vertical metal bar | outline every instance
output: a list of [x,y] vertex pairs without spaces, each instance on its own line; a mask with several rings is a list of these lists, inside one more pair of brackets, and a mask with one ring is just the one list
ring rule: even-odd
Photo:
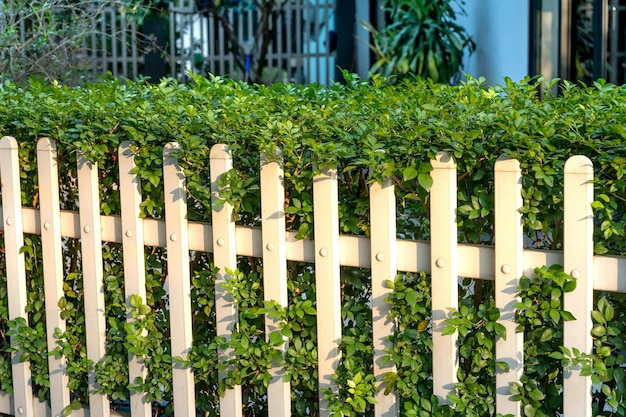
[[170,2],[169,9],[169,34],[170,64],[170,73],[172,77],[176,78],[177,69],[177,65],[179,58],[176,52],[177,36],[177,23],[179,19],[179,14],[173,8],[172,4]]
[[284,24],[286,29],[285,42],[286,49],[285,50],[285,66],[288,76],[288,80],[291,82],[297,83],[293,76],[294,60],[294,55],[293,44],[294,38],[293,27],[294,23],[293,19],[295,3],[293,2],[288,2],[284,8],[284,17],[285,19]]
[[[228,277],[227,269],[235,270],[237,266],[235,228],[232,205],[226,202],[219,208],[217,202],[219,198],[219,188],[216,182],[219,176],[232,169],[232,156],[226,145],[217,144],[212,147],[210,155],[210,164],[212,199],[212,219],[214,243],[214,264],[219,270],[216,276],[215,302],[216,308],[217,336],[229,339],[231,334],[238,322],[238,312],[233,300],[223,287]],[[242,413],[242,394],[240,385],[227,390],[220,400],[220,413],[225,416],[240,417]],[[234,358],[234,351],[231,349],[219,352],[219,361],[225,363]],[[225,378],[225,372],[219,372],[219,379]]]
[[210,59],[209,51],[210,45],[210,40],[211,38],[209,28],[209,19],[204,19],[200,18],[201,23],[203,31],[202,50],[202,75],[206,76],[210,71],[209,67]]
[[[237,38],[239,42],[243,42],[244,48],[246,54],[252,54],[252,43],[254,39],[253,35],[249,34],[250,33],[246,34],[246,29],[244,15],[243,13],[238,13],[237,18]],[[231,66],[232,76],[235,77],[235,70],[237,70],[237,66],[234,58],[231,52]],[[245,67],[242,71],[242,78],[240,79],[245,79]],[[232,48],[229,42],[228,49]],[[244,58],[244,64],[245,62],[245,57]]]
[[[144,305],[146,301],[146,282],[143,228],[143,224],[140,215],[140,206],[142,202],[140,177],[133,173],[135,166],[131,142],[125,141],[121,145],[118,151],[121,213],[123,256],[124,284],[126,301],[129,312],[126,321],[132,324],[134,320],[131,313],[131,296],[135,295],[140,297]],[[151,417],[151,406],[145,393],[130,391],[130,409],[133,417]],[[129,382],[132,383],[138,378],[146,379],[147,369],[143,362],[133,355],[129,353]]]
[[[261,186],[262,196],[261,203],[263,254],[263,273],[265,300],[278,302],[283,308],[288,306],[286,239],[285,205],[284,176],[283,169],[280,162],[270,162],[262,155],[261,162]],[[290,415],[291,401],[290,383],[282,379],[285,374],[285,368],[274,364],[271,370],[272,379],[268,388],[268,415],[278,417],[286,417]],[[269,316],[265,316],[265,327],[266,339],[270,340],[270,332],[280,332],[277,321]],[[286,351],[287,345],[286,343],[279,347],[283,357]]]
[[118,77],[119,73],[119,56],[118,49],[117,28],[117,24],[115,16],[112,10],[109,10],[109,13],[108,13],[110,21],[111,29],[110,37],[111,41],[112,56],[111,58],[112,74]]
[[[37,155],[42,248],[46,318],[46,331],[48,351],[57,343],[54,333],[57,328],[63,333],[66,328],[65,320],[61,318],[58,302],[64,295],[63,287],[64,277],[63,265],[64,261],[62,246],[57,153],[55,143],[46,137],[38,140]],[[64,408],[70,405],[70,395],[66,370],[66,361],[64,357],[57,358],[53,355],[49,355],[48,359],[50,386],[50,408],[53,416],[60,416]]]
[[573,44],[572,37],[575,22],[574,19],[573,0],[561,0],[560,15],[559,49],[560,47],[559,77],[564,80],[573,80],[575,72],[575,66],[573,62],[575,55],[572,48]]
[[324,79],[319,81],[323,84],[328,85],[331,77],[331,72],[335,71],[331,64],[330,43],[330,18],[329,20],[330,12],[330,0],[323,0],[323,9],[324,13],[323,17],[324,33],[325,45],[318,58],[319,61],[323,60],[325,63],[325,70],[324,68],[325,75]]
[[[187,216],[187,204],[184,174],[176,158],[175,153],[179,147],[177,143],[168,143],[163,150],[163,174],[165,201],[165,212],[168,260],[167,267],[169,281],[170,323],[172,358],[179,357],[186,360],[193,344],[191,300]],[[192,369],[190,365],[182,365],[174,360],[172,377],[174,397],[174,415],[195,416],[195,389]]]
[[370,231],[371,253],[372,297],[373,342],[374,350],[373,372],[377,382],[378,391],[376,395],[375,413],[376,417],[394,417],[400,414],[395,391],[385,396],[382,378],[387,372],[395,372],[396,368],[393,362],[383,364],[383,357],[387,355],[386,350],[394,347],[387,337],[393,333],[395,328],[393,320],[389,319],[391,307],[386,300],[391,291],[386,282],[394,280],[397,273],[396,258],[396,203],[393,183],[390,179],[386,179],[383,184],[375,183],[370,186]]
[[593,19],[594,46],[593,55],[593,78],[596,79],[606,77],[606,64],[607,46],[608,24],[607,9],[606,0],[594,0]]
[[[304,29],[302,24],[303,20],[303,12],[302,1],[298,1],[295,14],[296,18],[295,27],[295,34],[296,48],[295,52],[296,66],[298,73],[297,83],[303,83],[307,82],[307,79],[304,79],[304,68],[306,60],[304,59],[303,40],[303,31]],[[308,78],[309,71],[307,67],[306,73]]]
[[[591,204],[594,198],[593,165],[586,156],[575,156],[568,159],[565,165],[564,192],[564,270],[577,280],[575,290],[564,295],[564,309],[572,313],[577,320],[564,322],[564,345],[570,349],[575,348],[584,353],[592,354],[593,348],[593,341],[590,333],[593,326],[591,315],[593,308],[593,238],[594,218]],[[588,417],[592,416],[591,377],[579,375],[582,370],[578,367],[566,370],[564,377],[564,388],[563,392],[564,414]]]
[[137,45],[138,45],[137,29],[136,24],[136,20],[137,19],[133,18],[132,23],[132,75],[135,80],[138,78],[138,64],[139,58]]
[[320,37],[320,11],[319,9],[321,5],[317,4],[312,7],[314,7],[314,25],[313,27],[314,39],[312,43],[314,45],[314,49],[311,54],[315,67],[315,78],[314,82],[321,83],[320,68],[321,68],[319,56],[320,48],[320,43],[319,45]]
[[[288,66],[284,61],[285,52],[283,43],[287,46],[287,40],[283,28],[285,23],[284,14],[285,11],[283,7],[282,13],[277,14],[276,20],[272,22],[273,26],[275,23],[274,31],[275,29],[276,36],[269,49],[275,51],[275,58],[273,66],[275,67],[275,72],[278,76],[277,82],[284,82],[284,71],[288,71]],[[280,8],[277,4],[274,8],[278,9]]]
[[[117,40],[117,36],[115,31],[113,35],[113,40],[115,43],[119,42],[121,55],[120,61],[121,67],[121,75],[127,78],[129,77],[128,58],[128,39],[127,34],[128,28],[128,24],[125,13],[121,13],[120,18],[119,41]],[[117,21],[117,17],[115,15],[115,9],[112,9],[113,20]]]
[[[25,264],[25,256],[21,249],[24,245],[19,165],[18,148],[17,141],[12,137],[5,136],[0,141],[0,171],[4,232],[6,272],[7,276],[8,310],[10,320],[24,319],[28,325],[28,316],[26,312],[26,307],[28,303],[27,294]],[[19,415],[34,417],[32,389],[30,385],[31,376],[30,363],[20,360],[21,350],[14,336],[11,336],[11,346],[17,350],[12,355],[13,397],[14,411]]]
[[431,161],[433,168],[431,174],[433,182],[430,194],[432,297],[433,351],[433,380],[434,394],[438,396],[441,404],[448,404],[447,395],[454,392],[454,385],[457,381],[458,355],[458,349],[456,345],[458,334],[443,335],[447,313],[450,308],[458,308],[457,240],[457,226],[455,213],[456,207],[456,165],[452,157],[444,152],[439,152],[435,160]]
[[213,74],[217,74],[217,70],[216,59],[217,49],[218,49],[216,44],[217,40],[215,37],[215,19],[207,19],[208,43],[209,53],[208,51],[209,68],[209,72]]
[[617,82],[619,71],[618,48],[619,37],[618,26],[619,15],[617,9],[615,0],[611,2],[608,12],[608,19],[610,22],[609,26],[610,34],[607,41],[610,41],[610,48],[611,52],[609,56],[610,63],[610,67],[607,72],[607,81],[613,83]]
[[[77,156],[78,174],[80,231],[83,277],[87,357],[95,364],[104,359],[106,352],[105,348],[106,332],[105,304],[103,274],[103,264],[100,213],[100,203],[97,166],[86,159],[82,152]],[[110,415],[109,404],[106,394],[96,394],[95,392],[99,387],[96,380],[96,373],[94,369],[87,375],[90,389],[89,399],[90,417],[106,417]]]
[[328,417],[331,413],[327,399],[323,399],[325,390],[336,390],[332,375],[336,373],[341,355],[339,347],[342,334],[339,250],[338,188],[336,171],[326,168],[318,175],[314,177],[313,182],[315,257],[315,271],[317,318],[318,352],[319,399],[320,417]]
[[523,372],[523,333],[516,331],[515,313],[516,309],[515,305],[521,301],[518,294],[519,280],[523,273],[523,236],[522,217],[519,209],[523,206],[522,193],[522,181],[521,170],[517,160],[505,158],[499,158],[495,166],[495,303],[501,314],[499,321],[506,329],[506,339],[497,337],[496,344],[496,361],[507,363],[508,371],[503,370],[498,368],[496,372],[496,408],[498,413],[520,416],[521,410],[519,401],[514,401],[511,397],[509,388],[511,383],[519,382]]
[[540,9],[541,0],[529,0],[529,65],[528,72],[530,76],[534,76],[540,74],[540,42],[540,33],[541,35],[539,18],[541,14]]

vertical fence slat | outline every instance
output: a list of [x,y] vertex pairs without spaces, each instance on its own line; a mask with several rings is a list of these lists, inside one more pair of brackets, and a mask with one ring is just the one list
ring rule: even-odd
[[523,239],[522,216],[519,210],[523,205],[521,192],[522,188],[522,179],[520,167],[518,161],[511,159],[499,158],[495,165],[495,282],[496,289],[495,296],[496,307],[500,310],[501,315],[499,321],[506,329],[506,339],[498,337],[496,341],[496,360],[508,364],[509,372],[497,368],[496,379],[496,409],[498,413],[520,416],[520,403],[511,399],[509,387],[512,382],[519,382],[523,371],[523,333],[516,333],[515,306],[519,301],[518,290],[519,280],[523,273]]
[[[2,195],[6,269],[7,278],[8,306],[9,319],[25,318],[28,324],[26,309],[27,297],[25,262],[25,257],[21,250],[24,245],[21,198],[18,147],[17,141],[11,137],[3,137],[0,141],[0,176]],[[19,350],[12,354],[12,367],[14,394],[13,393],[14,409],[17,415],[34,416],[32,390],[30,385],[31,375],[29,362],[19,362],[20,351],[12,335],[11,340],[11,346]]]
[[370,187],[370,225],[372,292],[373,339],[374,353],[374,374],[376,378],[379,390],[376,396],[375,413],[376,417],[390,417],[397,416],[399,411],[395,392],[385,396],[382,378],[387,372],[395,372],[395,364],[391,362],[383,365],[382,358],[386,354],[384,350],[390,348],[394,345],[386,338],[394,332],[394,322],[388,318],[390,310],[390,304],[384,300],[390,293],[390,288],[385,284],[387,280],[394,280],[397,273],[396,258],[396,205],[393,182],[387,178],[383,184],[374,183]]
[[432,294],[433,348],[433,380],[434,394],[438,396],[441,403],[448,404],[447,395],[454,391],[454,385],[457,381],[458,351],[456,344],[458,334],[443,335],[448,309],[458,307],[457,241],[456,204],[456,165],[452,157],[443,152],[439,152],[435,160],[431,161],[433,168],[431,174],[433,181],[430,197]]
[[[594,218],[591,206],[593,199],[593,165],[587,157],[575,156],[568,159],[565,165],[564,192],[564,271],[576,278],[577,284],[575,290],[564,295],[564,309],[572,313],[577,320],[564,322],[564,345],[570,349],[576,348],[585,353],[592,353],[593,345],[591,331],[593,326],[591,315],[593,308],[593,227]],[[564,380],[564,415],[592,416],[591,397],[591,377],[580,375],[580,369],[566,370]]]
[[[279,162],[271,162],[262,157],[261,164],[261,189],[262,193],[261,206],[262,222],[264,295],[266,301],[275,301],[286,307],[288,302],[286,256],[286,227],[284,205],[285,196],[283,180],[284,176],[283,169]],[[290,383],[282,380],[285,373],[285,368],[274,366],[271,371],[273,377],[268,388],[268,415],[278,417],[285,417],[290,415],[291,402]],[[280,331],[275,320],[266,315],[265,320],[266,339],[269,339],[270,331]],[[284,356],[286,349],[286,343],[279,348]]]
[[[80,231],[82,259],[86,337],[87,357],[95,364],[105,357],[105,342],[106,328],[102,247],[100,215],[100,203],[97,166],[87,160],[83,154],[79,153],[77,158],[78,172]],[[89,372],[88,379],[90,390],[89,398],[90,416],[95,417],[108,417],[110,413],[108,400],[106,394],[97,394],[93,391],[98,388],[95,370]]]
[[[135,167],[134,158],[130,142],[123,142],[118,151],[120,185],[121,220],[123,235],[122,239],[125,295],[127,307],[131,308],[130,299],[131,295],[138,295],[144,304],[146,301],[145,266],[143,224],[140,215],[140,206],[142,202],[140,178],[131,172]],[[146,399],[145,393],[130,391],[130,409],[133,417],[142,416],[146,417],[151,416],[151,405]],[[129,382],[134,383],[135,379],[139,377],[145,379],[147,375],[147,370],[144,364],[133,355],[129,353]],[[132,314],[128,314],[127,319],[130,324],[134,321]]]
[[339,347],[342,334],[340,280],[339,245],[338,190],[336,170],[325,169],[319,174],[313,178],[313,196],[315,251],[315,270],[318,348],[318,366],[320,409],[320,417],[329,416],[331,412],[328,406],[328,400],[323,399],[325,389],[336,390],[331,376],[336,372],[340,359],[341,353]]
[[[216,277],[215,301],[216,309],[217,335],[229,339],[231,333],[235,328],[238,318],[238,313],[232,298],[224,289],[223,285],[228,277],[225,269],[235,270],[237,266],[235,232],[235,225],[232,205],[226,202],[218,209],[216,204],[219,199],[219,188],[216,181],[218,177],[232,168],[232,156],[226,145],[217,144],[212,147],[210,155],[210,168],[212,195],[212,222],[214,242],[214,264],[219,271]],[[228,390],[220,400],[220,414],[234,417],[242,415],[242,395],[240,385]],[[224,363],[234,358],[234,350],[219,351],[220,362]],[[220,379],[224,378],[224,372],[220,372]]]
[[[186,190],[182,171],[174,154],[178,148],[177,143],[170,143],[165,146],[163,153],[163,168],[167,246],[167,266],[169,282],[170,327],[172,351],[172,357],[179,357],[185,360],[192,347],[193,338],[192,331],[192,322],[188,238]],[[191,366],[184,366],[174,360],[173,369],[174,415],[195,416],[195,391],[193,374]]]
[[[58,328],[63,332],[66,328],[65,321],[61,318],[58,302],[64,295],[63,287],[64,277],[63,264],[64,260],[62,246],[57,155],[55,143],[46,137],[38,141],[37,156],[42,248],[46,317],[46,327],[48,350],[52,350],[56,345],[54,331]],[[50,399],[51,411],[53,416],[61,415],[63,409],[70,404],[70,394],[68,386],[68,378],[65,371],[66,367],[65,357],[57,358],[53,355],[48,355],[50,386]]]

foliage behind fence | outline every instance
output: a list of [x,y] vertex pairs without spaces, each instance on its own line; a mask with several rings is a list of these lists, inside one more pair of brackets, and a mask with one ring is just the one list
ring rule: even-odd
[[[124,140],[133,140],[138,174],[143,182],[141,216],[163,218],[162,145],[171,141],[180,142],[179,159],[187,178],[190,221],[210,221],[210,187],[207,163],[211,145],[220,141],[232,148],[237,169],[222,178],[228,187],[221,197],[233,205],[238,225],[259,225],[259,154],[273,155],[280,148],[285,168],[287,228],[302,238],[312,235],[312,180],[316,167],[329,165],[338,168],[340,231],[364,236],[370,233],[366,199],[368,183],[390,176],[396,184],[399,236],[428,240],[431,159],[439,149],[451,153],[459,164],[457,222],[461,243],[485,243],[493,241],[493,164],[500,155],[518,158],[523,172],[523,222],[531,245],[542,249],[562,248],[562,175],[565,158],[578,153],[591,157],[596,168],[594,212],[596,253],[624,254],[624,123],[624,89],[601,82],[587,88],[566,86],[563,96],[538,99],[537,84],[528,81],[487,88],[474,80],[454,88],[417,80],[390,87],[377,78],[371,84],[349,75],[347,85],[296,87],[292,85],[250,86],[216,78],[208,80],[196,77],[191,85],[180,85],[171,80],[155,85],[108,80],[80,89],[34,81],[22,87],[7,83],[0,85],[0,124],[3,134],[18,138],[23,175],[22,205],[38,207],[40,194],[31,178],[36,178],[34,138],[49,136],[58,143],[61,184],[62,209],[77,208],[75,150],[99,164],[103,214],[120,214],[115,163],[117,146]],[[150,358],[150,379],[130,388],[145,388],[157,402],[171,400],[167,322],[168,310],[164,291],[166,255],[160,248],[147,248],[146,306],[133,305],[140,328],[125,327],[126,308],[121,285],[120,246],[104,245],[108,321],[107,362],[99,365],[102,390],[111,397],[127,398],[128,387],[123,379],[127,349]],[[432,394],[428,324],[429,276],[409,273],[396,283],[391,305],[399,325],[393,359],[400,365],[396,387],[402,394],[402,408],[407,415],[439,408]],[[457,322],[463,346],[473,346],[472,353],[482,352],[486,367],[466,350],[455,406],[492,413],[489,403],[481,400],[496,371],[489,340],[494,339],[492,285],[479,280],[471,288],[463,285]],[[231,291],[240,298],[240,331],[231,346],[249,360],[235,367],[230,382],[241,382],[252,414],[264,409],[262,362],[246,341],[262,336],[261,263],[241,257]],[[217,400],[214,353],[221,340],[215,338],[212,311],[214,303],[212,259],[202,254],[192,254],[192,300],[198,343],[191,354],[201,410],[212,410]],[[561,308],[547,299],[548,309],[533,303],[520,313],[533,323],[526,336],[531,350],[525,391],[518,393],[529,408],[559,409],[560,373],[552,374],[554,362],[558,362],[559,328],[546,333],[545,328],[557,324],[548,310]],[[369,389],[371,381],[363,379],[371,364],[369,297],[366,271],[343,268],[343,316],[346,321],[342,349],[351,356],[339,369],[339,381]],[[599,302],[595,332],[597,353],[596,376],[606,387],[593,398],[599,413],[607,403],[619,409],[622,382],[620,336],[623,319],[618,294],[604,294],[611,303]],[[314,327],[306,304],[296,304],[285,314],[293,335],[289,356],[295,413],[315,413]],[[59,302],[69,330],[59,337],[61,350],[69,357],[71,386],[83,400],[87,395],[84,375],[91,365],[84,359],[83,304],[80,258],[74,256],[65,271],[65,299]],[[25,246],[31,331],[17,326],[23,346],[39,347],[42,339],[42,272],[37,265],[40,247],[36,237],[29,236]],[[314,285],[307,263],[289,263],[290,299],[314,299]],[[522,289],[529,300],[540,300],[568,281],[551,270],[541,270],[537,275],[546,279]],[[78,251],[78,241],[68,238],[63,249],[68,256]],[[46,397],[46,378],[35,380],[35,392]],[[34,368],[45,369],[47,361],[33,355]],[[339,408],[349,393],[343,391],[333,400]],[[424,347],[415,351],[402,350],[402,346]],[[152,330],[141,340],[142,326]],[[360,401],[351,410],[361,410]]]

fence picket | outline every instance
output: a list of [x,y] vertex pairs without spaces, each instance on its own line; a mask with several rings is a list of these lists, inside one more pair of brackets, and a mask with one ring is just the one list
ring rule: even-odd
[[[175,153],[179,146],[174,143],[168,143],[163,150],[163,171],[167,244],[167,266],[169,282],[169,295],[170,323],[177,323],[170,326],[172,351],[172,358],[179,357],[185,360],[193,345],[189,259],[186,190],[184,184],[184,176],[176,158]],[[173,375],[174,415],[193,416],[195,413],[195,389],[192,369],[190,365],[182,365],[173,358]]]
[[[105,344],[106,328],[102,248],[99,191],[97,166],[86,159],[83,153],[77,155],[80,216],[80,236],[81,242],[83,278],[87,357],[95,364],[105,357]],[[94,392],[99,386],[96,380],[96,373],[94,369],[88,373],[89,391],[90,417],[106,417],[110,416],[109,403],[106,394],[99,394]]]
[[376,417],[391,417],[399,415],[396,393],[384,394],[385,387],[381,379],[387,372],[395,372],[396,368],[393,362],[383,364],[382,357],[386,355],[385,350],[394,347],[387,337],[394,332],[394,321],[388,318],[391,305],[384,299],[390,295],[390,289],[386,284],[387,279],[393,281],[397,273],[396,260],[396,205],[393,182],[387,178],[383,184],[375,183],[370,186],[370,220],[371,256],[373,335],[374,358],[373,365],[379,391],[376,396],[375,413]]
[[[591,315],[593,308],[593,212],[591,206],[594,194],[593,185],[593,165],[587,157],[575,156],[568,159],[565,165],[564,190],[564,271],[576,278],[577,284],[575,290],[564,295],[564,309],[572,313],[577,320],[564,322],[564,346],[578,349],[582,352],[592,353],[593,345],[591,330],[593,326]],[[583,417],[590,417],[592,413],[591,391],[592,386],[590,377],[580,376],[580,368],[565,371],[563,399],[564,405],[564,415],[575,415]]]
[[[276,301],[286,308],[288,302],[287,279],[286,232],[284,204],[285,206],[284,177],[283,168],[279,162],[270,162],[262,156],[261,163],[261,189],[263,196],[261,203],[263,247],[263,265],[264,297],[266,301]],[[282,367],[274,365],[271,371],[272,379],[268,388],[268,415],[275,417],[286,417],[290,415],[291,401],[290,383],[282,380],[286,370]],[[266,340],[272,331],[280,331],[275,320],[266,315],[265,320]],[[286,343],[280,347],[284,357],[287,347]]]
[[336,372],[341,354],[339,347],[342,334],[339,249],[338,189],[336,170],[325,169],[313,178],[313,199],[314,221],[315,251],[315,274],[317,319],[318,353],[319,401],[320,416],[326,417],[331,414],[328,400],[324,399],[324,390],[329,389],[336,393],[336,388],[331,376]]
[[[59,201],[59,189],[57,155],[55,143],[47,138],[43,138],[38,141],[37,154],[42,249],[46,316],[46,331],[48,350],[52,350],[56,346],[55,329],[66,330],[65,320],[61,318],[58,302],[64,295],[63,286],[64,279],[60,208]],[[50,404],[52,416],[60,416],[64,408],[70,405],[70,394],[68,386],[68,378],[65,371],[66,367],[65,357],[57,358],[53,355],[48,355],[50,386]]]
[[[232,205],[226,202],[218,209],[219,193],[219,188],[217,184],[217,179],[232,168],[232,156],[226,145],[217,144],[212,147],[210,154],[210,167],[212,198],[212,220],[214,243],[214,266],[219,269],[216,277],[215,286],[215,297],[217,336],[229,339],[238,321],[238,313],[232,298],[223,288],[223,284],[229,278],[226,269],[235,270],[237,266],[237,262],[234,214]],[[227,389],[224,395],[220,400],[220,414],[232,417],[242,416],[242,395],[240,386],[236,386],[231,389]],[[219,352],[220,362],[225,363],[235,357],[232,349]],[[219,377],[221,381],[225,376],[222,370]]]
[[520,416],[520,402],[511,400],[510,389],[510,383],[519,382],[523,372],[523,333],[516,332],[515,311],[515,306],[520,300],[518,293],[519,280],[523,273],[523,238],[522,217],[519,209],[523,206],[522,193],[522,178],[519,162],[513,159],[499,158],[495,165],[495,284],[496,288],[495,297],[496,306],[500,311],[500,317],[499,322],[506,328],[506,339],[497,337],[496,344],[496,361],[507,363],[508,371],[496,367],[496,409],[498,413]]
[[[120,185],[121,225],[123,232],[122,244],[123,250],[124,284],[127,307],[131,308],[130,299],[131,295],[138,295],[144,304],[146,303],[146,289],[143,223],[140,217],[140,206],[142,202],[140,178],[132,172],[135,167],[134,158],[130,142],[123,142],[118,151]],[[136,417],[142,416],[146,417],[151,416],[151,405],[146,399],[145,393],[138,393],[131,390],[130,397],[131,416]],[[144,364],[133,355],[129,353],[129,382],[133,384],[137,377],[145,379],[147,375],[147,370]],[[130,312],[127,316],[127,320],[130,324],[134,320]]]
[[433,182],[430,194],[431,244],[432,304],[433,363],[433,384],[434,394],[438,396],[441,404],[448,404],[447,395],[454,392],[454,385],[457,381],[458,353],[456,342],[458,337],[457,333],[450,335],[442,335],[449,308],[458,308],[457,238],[456,204],[456,165],[452,157],[444,152],[439,152],[435,160],[431,161],[433,168],[431,175]]
[[[458,274],[472,278],[495,279],[497,304],[508,338],[496,340],[496,361],[508,363],[509,371],[496,370],[496,412],[520,416],[519,403],[510,399],[509,384],[519,381],[523,367],[523,335],[515,332],[514,315],[519,277],[537,265],[563,262],[565,270],[577,279],[576,291],[565,295],[565,306],[578,320],[564,323],[564,346],[590,353],[593,348],[590,332],[593,289],[624,291],[626,257],[593,256],[593,166],[587,157],[571,157],[565,165],[564,210],[564,252],[523,250],[521,219],[521,175],[518,161],[500,158],[495,166],[495,247],[457,244],[456,209],[456,165],[450,156],[440,152],[432,163],[431,216],[431,243],[396,239],[394,187],[390,180],[370,186],[371,237],[339,235],[337,172],[326,169],[313,180],[314,240],[295,241],[295,233],[286,231],[282,164],[261,159],[262,230],[235,225],[232,204],[218,205],[217,178],[232,167],[232,156],[225,145],[215,145],[211,151],[212,224],[188,223],[184,177],[174,155],[178,145],[169,143],[164,150],[165,220],[140,219],[141,185],[135,173],[130,143],[123,143],[118,152],[122,216],[101,216],[97,167],[79,153],[77,173],[80,213],[61,212],[55,144],[46,138],[37,143],[37,161],[40,208],[22,207],[17,142],[11,137],[0,139],[0,178],[2,182],[2,221],[10,318],[27,317],[25,258],[21,250],[25,233],[41,234],[48,346],[55,344],[54,328],[64,328],[57,302],[63,295],[63,237],[81,239],[88,358],[96,363],[104,357],[106,328],[102,252],[102,240],[122,243],[126,297],[136,294],[146,301],[144,245],[167,247],[170,303],[172,355],[185,359],[192,346],[189,249],[214,252],[214,264],[219,270],[216,282],[217,336],[229,338],[237,323],[237,308],[221,286],[228,277],[226,270],[237,267],[237,255],[263,257],[265,298],[287,306],[287,260],[315,262],[317,294],[320,416],[330,415],[328,400],[323,400],[324,389],[338,390],[331,377],[340,362],[341,318],[340,265],[371,269],[374,354],[374,374],[380,387],[381,377],[395,366],[379,362],[394,326],[387,318],[390,306],[383,300],[389,292],[384,282],[395,277],[397,269],[414,272],[421,270],[432,273],[433,387],[442,404],[453,390],[458,364],[457,335],[442,336],[448,309],[458,307]],[[0,412],[30,416],[44,414],[46,405],[33,399],[28,362],[21,363],[13,356],[13,397],[0,392]],[[564,370],[564,415],[591,415],[591,380],[576,369]],[[173,363],[174,409],[175,415],[196,415],[192,367]],[[55,416],[70,403],[64,359],[50,357],[51,411]],[[268,392],[268,413],[273,416],[290,416],[290,384],[281,380],[284,370],[276,365]],[[92,393],[97,386],[95,370],[88,375],[90,393],[88,410],[77,411],[77,415],[113,416],[107,396]],[[230,388],[220,402],[220,415],[241,416],[243,410],[241,387]],[[374,412],[377,417],[396,417],[399,413],[396,395],[378,393]],[[147,417],[152,413],[143,394],[131,393],[131,415]],[[146,376],[145,366],[129,355],[129,377]],[[218,353],[221,363],[235,359],[233,350]],[[266,336],[277,329],[277,323],[266,317]]]
[[[7,292],[12,295],[8,300],[8,311],[10,321],[21,317],[28,323],[26,308],[28,303],[27,296],[25,264],[25,255],[20,251],[24,244],[19,166],[18,149],[17,141],[12,137],[5,136],[0,141],[0,175],[2,195],[6,272],[11,279],[7,279]],[[30,384],[31,374],[29,362],[20,362],[19,350],[12,354],[12,369],[14,389],[13,399],[14,403],[14,410],[21,415],[34,417],[32,390]],[[11,335],[11,346],[20,349],[16,344],[15,337]]]

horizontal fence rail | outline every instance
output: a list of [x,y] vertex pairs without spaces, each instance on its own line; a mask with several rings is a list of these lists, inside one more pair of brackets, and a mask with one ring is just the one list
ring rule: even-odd
[[[593,256],[593,217],[590,206],[593,199],[593,166],[586,157],[572,156],[565,164],[565,240],[563,253],[523,249],[521,185],[523,180],[517,160],[499,159],[495,167],[495,246],[458,244],[455,218],[457,165],[449,155],[440,152],[433,162],[431,201],[431,243],[396,238],[396,204],[391,180],[370,186],[371,237],[339,234],[337,173],[331,169],[323,170],[313,179],[314,240],[297,240],[293,231],[286,231],[282,164],[261,157],[261,229],[236,225],[230,204],[214,205],[211,224],[187,221],[185,179],[176,159],[176,143],[165,146],[163,165],[165,201],[165,219],[140,219],[141,183],[135,172],[130,143],[121,144],[118,155],[121,216],[100,215],[97,167],[80,155],[77,159],[80,212],[60,210],[55,145],[49,139],[40,139],[37,149],[40,197],[40,208],[21,207],[18,144],[11,136],[0,140],[1,215],[7,273],[10,319],[27,318],[23,244],[24,234],[41,234],[44,265],[48,345],[56,343],[50,332],[65,325],[55,301],[63,297],[63,256],[60,250],[62,237],[81,239],[86,306],[87,354],[95,362],[107,355],[104,346],[106,327],[103,300],[102,242],[120,242],[123,248],[126,295],[139,295],[145,303],[144,246],[166,247],[168,256],[169,300],[172,329],[172,355],[185,359],[192,348],[189,255],[191,251],[213,252],[218,275],[215,289],[218,335],[227,338],[237,323],[237,309],[221,285],[228,278],[227,269],[235,269],[237,256],[263,258],[265,299],[287,305],[286,261],[300,261],[314,264],[316,276],[318,333],[319,389],[334,388],[332,376],[340,362],[341,314],[339,273],[341,265],[371,269],[374,354],[373,373],[380,384],[383,374],[394,370],[394,364],[381,361],[394,325],[387,318],[389,306],[384,300],[392,291],[384,283],[400,272],[426,272],[433,275],[433,322],[434,390],[442,402],[453,392],[458,364],[458,349],[455,336],[442,335],[446,310],[458,307],[458,277],[495,280],[497,306],[509,338],[496,340],[496,361],[506,362],[509,369],[496,374],[497,413],[521,415],[519,402],[513,401],[508,391],[509,383],[519,381],[523,367],[523,334],[515,333],[514,308],[520,275],[532,276],[535,266],[558,264],[579,281],[575,292],[565,294],[566,307],[578,320],[565,323],[565,345],[591,353],[591,290],[626,292],[626,257]],[[0,413],[30,416],[59,415],[70,403],[64,359],[49,356],[51,401],[49,407],[32,398],[29,363],[13,361],[14,396],[0,393]],[[575,371],[567,373],[563,392],[566,415],[591,416],[590,380]],[[191,366],[173,365],[175,416],[195,415],[194,378]],[[270,416],[290,416],[290,385],[281,378],[285,370],[275,365],[267,393]],[[210,164],[213,199],[219,198],[216,179],[233,166],[232,155],[225,145],[213,146]],[[237,387],[227,390],[220,403],[221,416],[236,416],[242,413],[241,388]],[[77,412],[97,416],[115,415],[105,394],[90,394],[90,409]],[[394,416],[399,413],[396,395],[378,394],[375,416]],[[131,392],[131,416],[151,416],[150,406],[142,393]],[[129,355],[129,380],[147,375],[143,363]],[[320,415],[329,416],[328,402],[321,400]],[[234,351],[220,351],[220,360],[233,359]],[[267,334],[277,326],[269,316],[266,321]],[[89,375],[90,388],[97,388],[94,373]]]

